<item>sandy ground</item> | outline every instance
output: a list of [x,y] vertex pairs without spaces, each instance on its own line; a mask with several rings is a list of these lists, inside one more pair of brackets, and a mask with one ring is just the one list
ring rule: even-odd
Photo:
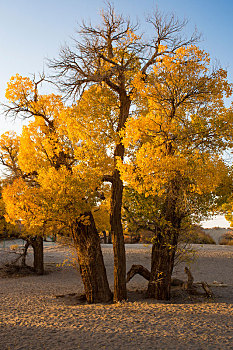
[[[56,298],[58,295],[83,292],[80,276],[74,268],[66,264],[62,266],[56,266],[72,256],[67,248],[56,245],[47,244],[45,248],[45,263],[47,274],[43,276],[31,276],[12,278],[0,278],[0,350],[20,350],[41,349],[45,350],[108,349],[148,349],[233,349],[233,247],[213,245],[203,246],[196,245],[197,256],[195,262],[190,265],[195,281],[207,281],[210,285],[214,281],[223,282],[228,287],[212,287],[216,297],[211,301],[205,298],[189,297],[174,290],[171,302],[163,303],[148,299],[144,299],[141,291],[146,289],[147,283],[142,277],[136,276],[128,283],[129,297],[128,302],[113,304],[81,305],[76,303],[75,297]],[[150,264],[150,246],[138,245],[126,245],[128,270],[133,263],[140,263],[149,268]],[[113,287],[113,258],[111,245],[103,245],[103,250],[110,286]],[[9,247],[0,247],[0,260],[5,261],[9,254]],[[185,279],[183,271],[184,265],[180,264],[173,275]]]

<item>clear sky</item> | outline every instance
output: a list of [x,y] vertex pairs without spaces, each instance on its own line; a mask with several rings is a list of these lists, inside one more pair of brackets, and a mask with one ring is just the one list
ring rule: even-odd
[[[19,74],[25,76],[41,72],[46,67],[45,58],[57,57],[60,48],[65,42],[69,43],[77,28],[77,24],[83,19],[97,24],[100,9],[104,7],[104,2],[100,0],[6,0],[0,0],[0,47],[1,51],[0,60],[0,102],[4,102],[6,85],[12,75]],[[185,18],[189,20],[186,33],[191,33],[195,26],[202,35],[200,46],[210,53],[211,57],[219,61],[223,67],[228,69],[229,82],[233,82],[233,47],[232,43],[233,33],[233,0],[227,0],[219,1],[215,0],[114,0],[116,11],[128,16],[133,20],[138,19],[145,31],[143,23],[145,16],[151,13],[156,6],[164,13],[175,13],[179,19]],[[19,121],[13,123],[1,116],[0,123],[0,134],[12,128],[18,132],[22,129]]]

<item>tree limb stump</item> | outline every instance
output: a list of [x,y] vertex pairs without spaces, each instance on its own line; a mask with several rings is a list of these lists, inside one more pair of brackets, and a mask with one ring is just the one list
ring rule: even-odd
[[[197,291],[197,285],[193,283],[194,279],[190,270],[188,267],[185,267],[185,273],[187,274],[188,280],[189,281],[185,282],[183,286],[185,290],[187,290],[188,293],[197,295],[202,293]],[[206,282],[202,281],[204,282],[201,282],[201,285],[207,297],[210,298],[214,297],[214,295],[212,291]]]
[[184,270],[186,274],[188,279],[186,283],[184,284],[186,288],[185,289],[189,290],[193,289],[193,283],[194,279],[190,270],[188,267],[187,268],[186,266]]

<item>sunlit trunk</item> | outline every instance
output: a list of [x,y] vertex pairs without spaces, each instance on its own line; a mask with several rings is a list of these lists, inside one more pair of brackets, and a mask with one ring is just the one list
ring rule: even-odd
[[[115,169],[113,173],[112,179],[111,202],[111,208],[110,219],[112,239],[113,243],[114,261],[114,301],[121,301],[127,299],[126,278],[126,264],[125,249],[123,232],[121,212],[122,206],[123,187],[123,183],[120,177],[120,173],[117,169],[116,163],[118,158],[121,158],[123,160],[125,151],[122,142],[116,145],[114,153],[114,161]],[[129,115],[129,111],[131,102],[130,98],[126,95],[124,87],[120,94],[120,113],[118,127],[118,132],[122,130]]]
[[91,212],[87,212],[83,214],[88,218],[89,224],[85,226],[82,222],[77,222],[73,225],[72,230],[72,235],[74,242],[75,247],[77,254],[80,272],[84,286],[86,298],[89,303],[107,302],[112,300],[112,293],[110,290],[108,282],[102,253],[100,244],[100,240],[95,224],[94,219]]

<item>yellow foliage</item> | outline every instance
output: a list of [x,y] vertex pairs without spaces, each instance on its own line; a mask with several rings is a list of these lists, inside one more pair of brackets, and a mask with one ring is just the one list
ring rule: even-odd
[[232,127],[233,117],[232,108],[228,109],[224,108],[224,96],[230,96],[233,87],[227,81],[226,71],[220,69],[210,73],[210,58],[203,50],[193,46],[179,48],[173,55],[163,57],[153,68],[146,81],[140,73],[134,77],[135,96],[138,100],[135,116],[128,120],[125,128],[121,133],[124,145],[128,150],[128,156],[124,162],[118,158],[118,168],[124,181],[131,187],[146,195],[166,196],[171,184],[178,183],[179,190],[184,199],[184,193],[189,196],[202,195],[214,191],[228,171],[227,167],[222,158],[222,152],[228,147],[232,146]]
[[93,214],[97,229],[99,232],[106,231],[110,231],[110,203],[109,190],[105,188],[104,191],[105,196],[105,200],[101,200],[101,203],[96,203],[98,204],[97,206],[93,208]]
[[104,217],[109,222],[107,210],[108,204],[100,204],[96,190],[102,186],[101,177],[107,172],[111,171],[113,166],[110,155],[112,146],[119,142],[119,138],[116,128],[116,116],[118,107],[114,94],[100,86],[92,87],[84,93],[82,99],[77,103],[67,108],[63,103],[60,97],[55,95],[39,95],[30,79],[15,75],[8,84],[7,95],[8,99],[21,107],[34,117],[23,129],[21,136],[6,134],[1,139],[2,145],[11,144],[17,158],[17,164],[22,174],[3,189],[3,198],[6,204],[7,220],[13,223],[20,220],[28,232],[48,230],[52,230],[55,223],[57,232],[65,227],[70,227],[75,221],[80,221],[86,225],[90,224],[88,218],[84,213],[92,209],[102,213],[98,221],[99,228],[104,227]]
[[23,225],[29,229],[36,228],[43,228],[45,224],[48,226],[56,221],[58,227],[69,226],[75,220],[85,221],[84,224],[88,224],[87,218],[83,219],[81,214],[90,209],[95,205],[94,191],[98,183],[95,177],[92,180],[92,175],[86,173],[84,177],[80,177],[75,171],[72,173],[64,167],[57,170],[52,167],[48,169],[40,169],[37,179],[37,186],[33,187],[21,179],[17,179],[12,183],[3,188],[3,198],[6,205],[7,217],[8,221],[15,222],[20,219]]
[[7,85],[5,96],[9,101],[14,102],[20,101],[20,103],[24,103],[25,100],[33,94],[34,90],[34,85],[32,81],[27,77],[23,77],[18,74],[16,74],[16,75],[12,77]]
[[18,155],[20,142],[20,138],[17,136],[15,132],[11,131],[9,131],[1,135],[0,142],[0,150],[3,164],[9,167],[14,167],[18,160]]

